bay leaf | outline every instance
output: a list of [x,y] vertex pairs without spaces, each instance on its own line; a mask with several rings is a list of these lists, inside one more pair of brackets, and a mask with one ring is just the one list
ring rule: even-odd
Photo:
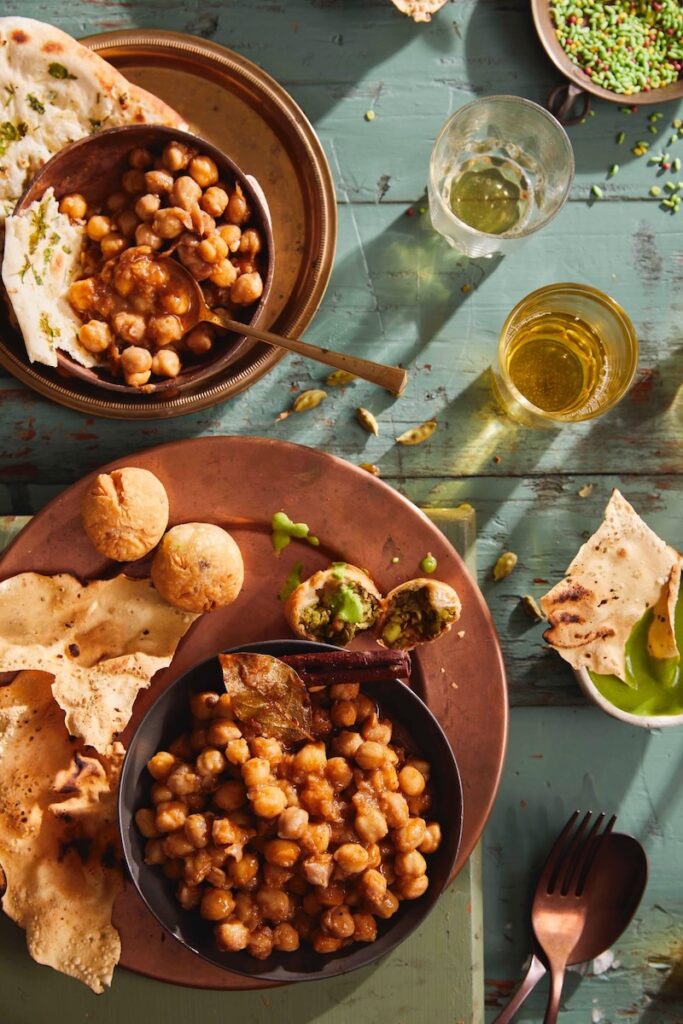
[[219,655],[226,692],[230,695],[235,717],[246,727],[245,734],[258,735],[274,738],[287,745],[312,738],[312,713],[310,697],[307,688],[298,674],[283,662],[276,658],[261,654],[245,652]]

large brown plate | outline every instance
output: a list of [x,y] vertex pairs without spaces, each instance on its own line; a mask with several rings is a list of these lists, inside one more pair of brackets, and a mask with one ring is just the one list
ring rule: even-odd
[[[438,576],[457,588],[464,608],[458,626],[437,643],[419,649],[414,658],[413,685],[439,719],[452,744],[461,771],[464,799],[464,828],[456,870],[463,866],[482,832],[497,790],[505,751],[507,723],[506,681],[498,640],[485,602],[462,560],[438,529],[409,501],[359,468],[313,449],[264,438],[214,437],[188,440],[161,446],[112,463],[104,469],[133,464],[149,469],[163,481],[169,493],[172,523],[200,520],[216,522],[232,532],[243,552],[246,574],[244,589],[235,605],[200,618],[182,642],[172,665],[138,698],[128,735],[163,688],[193,665],[228,647],[289,635],[276,594],[295,561],[301,560],[307,575],[334,560],[346,560],[367,568],[383,591],[419,574],[420,559],[430,550],[438,560]],[[79,506],[90,477],[86,477],[53,500],[22,532],[0,560],[0,579],[28,570],[50,574],[66,570],[90,579],[113,569],[88,543],[80,523]],[[114,920],[122,935],[122,964],[137,972],[166,981],[226,989],[263,987],[258,980],[231,974],[203,962],[166,937],[129,884],[115,906]],[[270,518],[277,510],[285,510],[293,519],[307,521],[320,540],[320,548],[296,541],[276,559],[270,543]]]
[[[310,323],[324,295],[332,269],[337,238],[337,218],[334,185],[322,146],[303,112],[281,86],[256,65],[224,47],[181,33],[143,30],[126,30],[87,37],[83,42],[117,67],[126,77],[164,99],[185,117],[191,129],[224,150],[246,174],[254,175],[266,195],[272,218],[276,271],[260,325],[278,334],[300,336]],[[222,375],[172,398],[147,396],[115,397],[42,366],[28,362],[21,336],[8,325],[0,302],[0,364],[33,389],[55,401],[88,414],[125,419],[167,418],[201,410],[236,395],[259,379],[283,357],[284,351],[255,341]]]

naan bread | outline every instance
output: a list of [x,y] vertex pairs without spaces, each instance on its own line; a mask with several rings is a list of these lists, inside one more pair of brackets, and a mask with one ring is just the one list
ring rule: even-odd
[[625,644],[634,626],[649,608],[658,605],[667,624],[666,629],[673,637],[675,601],[667,597],[672,580],[680,579],[681,555],[657,536],[641,519],[616,488],[605,510],[605,519],[597,531],[581,548],[569,567],[565,578],[540,600],[541,607],[551,625],[543,637],[575,668],[587,668],[598,673],[614,675],[626,682]]
[[97,993],[109,985],[120,954],[120,938],[111,921],[113,903],[123,884],[119,861],[116,816],[116,788],[124,750],[118,743],[102,758],[84,755],[82,745],[68,735],[63,714],[55,702],[51,692],[52,675],[38,672],[21,672],[9,686],[0,687],[0,876],[5,875],[6,889],[2,902],[3,911],[26,931],[27,948],[34,959],[85,983]]
[[415,22],[430,22],[431,16],[444,6],[447,0],[391,0],[401,13],[411,16]]
[[30,669],[51,673],[55,677],[51,692],[65,713],[67,731],[98,751],[105,752],[115,736],[127,726],[138,691],[147,688],[156,672],[170,664],[178,643],[197,616],[167,605],[148,579],[136,580],[120,575],[112,579],[92,582],[84,586],[70,574],[47,576],[25,572],[0,583],[0,672]]
[[158,123],[182,128],[187,127],[180,115],[159,99],[127,81],[115,68],[59,29],[33,19],[9,16],[0,19],[0,243],[4,224],[33,175],[56,153],[70,143],[101,129],[134,123]]
[[77,337],[81,322],[74,312],[67,298],[70,285],[81,273],[80,257],[85,227],[73,223],[67,215],[60,213],[51,187],[20,216],[12,216],[7,219],[2,279],[20,325],[30,361],[57,366],[57,348],[73,357],[82,365],[90,368],[99,362],[94,355],[83,347]]
[[653,618],[648,631],[647,649],[651,657],[664,660],[678,658],[680,654],[675,636],[675,613],[680,590],[681,576],[681,560],[673,566],[668,580],[658,600],[653,609]]

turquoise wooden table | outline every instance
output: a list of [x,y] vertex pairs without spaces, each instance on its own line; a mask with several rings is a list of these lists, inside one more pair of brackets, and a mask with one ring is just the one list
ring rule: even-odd
[[[527,0],[454,0],[427,25],[415,26],[384,0],[114,0],[104,5],[97,0],[5,0],[2,11],[50,20],[76,36],[123,27],[164,27],[194,33],[224,44],[257,62],[289,90],[318,130],[335,177],[341,222],[332,284],[306,339],[410,367],[412,383],[399,401],[358,382],[307,414],[275,422],[295,392],[323,380],[324,371],[289,356],[268,376],[229,404],[170,422],[139,425],[90,419],[47,403],[8,377],[0,377],[0,514],[31,514],[67,484],[102,462],[157,442],[202,434],[268,434],[322,448],[356,462],[376,462],[384,478],[420,505],[448,508],[467,501],[477,512],[479,577],[501,636],[510,681],[511,735],[504,782],[484,840],[486,999],[491,1018],[517,979],[529,943],[528,902],[533,876],[550,838],[573,806],[605,807],[619,813],[619,826],[640,836],[650,856],[651,879],[635,923],[594,974],[568,983],[562,1020],[567,1024],[635,1022],[678,1024],[683,1020],[683,730],[654,733],[631,729],[586,706],[568,668],[544,648],[540,630],[520,609],[520,596],[540,593],[560,577],[579,543],[598,523],[612,487],[618,486],[654,528],[679,548],[683,545],[681,494],[683,483],[683,247],[679,223],[649,193],[657,171],[630,151],[643,138],[655,152],[665,147],[679,109],[669,103],[651,133],[647,116],[598,102],[586,122],[570,130],[578,169],[570,201],[550,227],[529,242],[521,254],[498,261],[467,261],[449,250],[421,214],[429,150],[447,115],[474,96],[511,92],[542,102],[557,78],[534,37]],[[532,432],[507,421],[492,403],[487,372],[501,324],[514,302],[535,288],[561,279],[586,282],[611,293],[630,313],[642,344],[638,376],[628,396],[605,418],[557,432]],[[407,947],[388,985],[339,986],[301,996],[296,1005],[300,1020],[457,1024],[446,971],[435,977],[419,944]],[[220,1020],[230,1011],[209,996],[179,993],[168,1011],[157,992],[121,975],[127,1005],[145,1004],[146,1020]],[[23,975],[13,958],[14,986],[0,994],[1,1024],[37,1024],[54,1019],[56,1007],[40,995],[41,974]],[[239,1003],[239,1017],[258,1024],[282,1015],[283,1004],[269,992]],[[439,426],[429,443],[411,450],[397,447],[392,438],[432,415]],[[124,996],[115,1015],[94,998],[78,1002],[83,1021],[122,1020]],[[519,553],[519,564],[510,578],[494,584],[490,567],[506,548]],[[352,416],[358,404],[373,410],[381,425],[378,437],[365,435]],[[519,1019],[541,1020],[544,990],[533,996]],[[401,998],[420,984],[422,1000]],[[601,201],[590,197],[594,183],[604,191]],[[616,162],[622,169],[608,180],[607,169]],[[65,1015],[72,989],[64,985]]]

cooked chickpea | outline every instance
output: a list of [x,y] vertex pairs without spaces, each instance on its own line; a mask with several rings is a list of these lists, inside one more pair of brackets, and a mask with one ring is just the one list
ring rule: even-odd
[[396,874],[400,876],[416,876],[425,874],[426,870],[426,861],[422,854],[416,849],[404,853],[402,852],[396,854],[393,864]]
[[271,778],[271,767],[270,763],[266,758],[258,757],[252,757],[242,765],[241,772],[244,782],[247,787],[256,787],[268,783]]
[[424,854],[430,854],[436,852],[440,845],[442,836],[440,825],[436,822],[432,822],[427,824],[424,838],[419,847],[420,852]]
[[151,222],[159,210],[161,201],[159,194],[146,193],[137,200],[134,207],[136,216],[142,221],[147,222]]
[[240,241],[239,252],[244,254],[255,255],[261,251],[262,246],[260,237],[257,231],[253,228],[249,228],[243,232]]
[[253,796],[250,795],[252,809],[257,816],[263,818],[272,818],[276,817],[283,811],[287,804],[287,799],[284,793],[276,785],[263,785],[253,791]]
[[229,811],[236,810],[244,805],[246,801],[246,789],[242,782],[235,780],[230,780],[220,785],[213,795],[213,801],[220,810]]
[[162,347],[174,343],[182,338],[183,330],[180,320],[175,316],[171,314],[151,317],[148,324],[148,331],[150,336],[158,347]]
[[249,940],[250,933],[242,922],[237,920],[230,920],[219,923],[216,927],[215,932],[216,942],[219,949],[228,952],[235,952],[246,948]]
[[224,212],[228,203],[228,194],[221,186],[212,185],[205,191],[200,200],[200,205],[203,210],[211,216],[215,218],[220,217]]
[[416,876],[403,876],[397,881],[396,889],[400,899],[414,899],[418,898],[425,893],[430,883],[426,874]]
[[381,872],[373,868],[369,868],[364,871],[359,880],[359,887],[366,899],[372,902],[376,901],[382,898],[386,892],[387,888],[387,880]]
[[155,215],[152,222],[152,231],[162,239],[169,240],[177,238],[186,230],[191,226],[187,218],[186,212],[176,207],[160,209]]
[[79,193],[70,193],[62,198],[59,203],[59,212],[69,217],[73,220],[84,220],[87,210],[87,202],[83,195]]
[[134,374],[143,373],[151,369],[152,361],[152,356],[148,350],[137,346],[131,346],[123,350],[121,357],[121,363],[124,374]]
[[227,744],[225,750],[225,754],[228,761],[234,765],[243,765],[250,757],[250,753],[248,743],[244,738],[230,740]]
[[177,801],[167,801],[156,806],[155,824],[156,828],[159,833],[165,833],[172,832],[183,827],[187,814],[186,806],[183,802]]
[[325,746],[324,742],[306,743],[295,755],[293,763],[293,777],[303,780],[310,774],[319,773],[324,772],[327,761]]
[[185,336],[184,342],[192,354],[199,356],[204,355],[211,350],[213,343],[213,333],[210,328],[203,325],[198,325]]
[[210,747],[202,751],[196,759],[195,766],[197,771],[200,776],[207,776],[218,775],[225,770],[227,763],[225,757],[221,751]]
[[174,831],[163,840],[163,848],[165,855],[169,858],[183,858],[194,852],[194,848],[191,842],[187,839],[182,831]]
[[263,885],[266,887],[291,890],[290,883],[293,877],[293,870],[266,862],[262,866],[262,871]]
[[228,253],[228,248],[226,243],[219,234],[216,233],[202,240],[199,244],[197,250],[199,256],[205,261],[212,264],[218,263],[226,258]]
[[214,711],[219,699],[219,694],[213,691],[202,691],[191,694],[190,699],[190,707],[193,718],[202,721],[208,721],[214,717]]
[[265,843],[263,851],[265,859],[269,863],[280,867],[289,868],[294,866],[298,859],[301,851],[296,842],[288,839],[276,838]]
[[88,220],[86,224],[86,233],[88,237],[94,241],[99,242],[112,231],[112,223],[109,217],[102,215],[93,215]]
[[206,794],[202,792],[193,792],[195,793],[186,794],[184,798],[189,810],[193,813],[200,813],[207,809],[208,802],[208,798]]
[[354,934],[355,926],[353,918],[348,907],[344,904],[326,910],[321,916],[321,924],[324,930],[337,938],[344,939],[350,938]]
[[174,206],[179,207],[186,211],[190,211],[193,206],[198,203],[202,195],[202,189],[194,179],[188,175],[184,175],[177,178],[174,182],[171,191],[171,200]]
[[424,819],[418,817],[409,819],[407,823],[395,831],[393,835],[396,848],[399,852],[406,853],[418,848],[425,838],[426,832],[426,824]]
[[365,740],[377,742],[386,745],[390,744],[392,733],[392,728],[391,723],[386,720],[380,720],[374,711],[363,723],[361,730],[361,734]]
[[300,807],[292,806],[284,809],[279,816],[278,821],[278,836],[283,839],[298,839],[304,834],[309,822],[309,816],[307,811]]
[[191,910],[199,906],[202,896],[201,890],[197,887],[188,885],[183,882],[178,887],[176,891],[176,896],[181,907],[186,910]]
[[325,771],[327,778],[335,791],[340,792],[347,788],[351,783],[353,779],[353,771],[344,757],[333,757],[328,760]]
[[145,808],[137,811],[135,815],[135,821],[137,826],[143,837],[149,839],[157,837],[159,833],[156,826],[155,815],[155,810]]
[[100,247],[102,256],[105,261],[116,257],[128,247],[128,240],[119,232],[113,231],[103,237],[100,243]]
[[192,151],[183,143],[179,141],[171,141],[165,146],[162,155],[162,162],[164,167],[173,173],[186,168],[192,156]]
[[238,725],[234,722],[225,718],[212,720],[208,728],[208,742],[218,747],[227,745],[230,741],[242,739],[242,733]]
[[158,251],[162,248],[163,242],[159,235],[154,232],[150,224],[144,223],[137,225],[134,232],[136,244],[142,246],[149,246],[153,251]]
[[233,224],[240,225],[249,219],[250,213],[248,205],[240,185],[236,184],[235,189],[230,196],[227,209],[227,217]]
[[162,846],[162,839],[149,839],[145,845],[144,858],[145,863],[149,865],[159,865],[164,863],[166,859]]
[[144,175],[144,182],[140,192],[144,189],[149,193],[157,195],[164,195],[170,192],[174,185],[174,179],[172,175],[165,170],[157,169],[148,171]]
[[334,788],[325,780],[314,776],[309,778],[308,782],[301,791],[299,797],[300,804],[312,815],[316,817],[330,818],[334,817]]
[[217,166],[213,159],[206,155],[198,155],[191,159],[188,166],[188,172],[197,184],[203,189],[216,184],[219,177]]
[[217,921],[225,920],[231,916],[235,908],[235,901],[227,890],[222,889],[208,888],[203,893],[201,898],[200,911],[202,917],[208,920]]
[[405,799],[401,794],[394,792],[384,792],[380,798],[380,807],[385,816],[388,825],[392,828],[399,828],[406,824],[410,817],[408,805]]
[[213,266],[209,275],[209,280],[219,288],[228,288],[237,280],[238,272],[228,258],[219,259]]
[[355,828],[359,837],[363,842],[370,843],[376,842],[384,837],[388,831],[388,827],[385,816],[376,808],[369,807],[356,815],[355,822]]
[[215,888],[225,889],[230,888],[226,872],[222,869],[212,865],[206,877],[206,880],[208,884]]
[[387,748],[383,743],[369,740],[362,741],[354,755],[357,764],[362,768],[367,770],[379,768],[384,764],[387,758]]
[[152,166],[154,158],[151,152],[144,147],[136,147],[128,154],[128,162],[131,168],[142,169]]
[[163,802],[173,800],[175,795],[165,784],[157,783],[152,786],[151,793],[152,802],[156,805]]
[[107,349],[113,340],[110,328],[105,321],[91,320],[81,326],[78,333],[78,337],[81,344],[88,351],[94,353],[101,353]]
[[344,757],[350,758],[354,756],[356,752],[363,742],[362,738],[357,732],[345,731],[338,734],[332,741],[332,746],[336,753]]
[[330,716],[333,724],[337,727],[349,727],[355,724],[356,718],[356,707],[354,701],[344,700],[336,700],[333,704],[330,711]]
[[124,209],[116,216],[116,225],[118,229],[126,238],[131,239],[134,237],[139,245],[148,244],[137,238],[137,229],[141,226],[138,218],[133,209]]
[[343,940],[327,933],[317,928],[312,934],[311,939],[314,950],[318,953],[323,954],[329,954],[335,952],[341,948]]
[[362,872],[367,868],[369,858],[367,850],[358,843],[346,843],[339,846],[333,855],[336,862],[343,870],[349,874],[354,874]]
[[324,853],[328,848],[331,837],[331,832],[330,825],[326,823],[310,823],[310,821],[300,838],[300,844],[303,850],[312,853]]
[[93,278],[86,278],[75,282],[70,286],[68,294],[69,302],[77,311],[84,312],[90,308],[94,302],[96,291],[95,282]]
[[372,942],[376,940],[377,934],[377,925],[374,917],[369,913],[356,913],[352,915],[354,923],[354,932],[353,936],[354,940],[364,942]]
[[236,253],[239,249],[241,238],[241,230],[239,226],[235,224],[221,224],[217,230],[220,235],[226,243],[230,253]]
[[269,737],[255,737],[249,741],[252,754],[256,757],[266,759],[274,766],[281,762],[283,755],[282,747],[277,739]]
[[178,355],[173,349],[163,349],[153,355],[151,370],[154,375],[170,378],[175,378],[181,372],[181,363]]
[[[113,317],[113,327],[116,334],[126,341],[133,343],[141,341],[145,337],[146,327],[144,318],[139,314],[120,312]],[[141,355],[137,366],[137,354],[147,350],[137,348],[128,366],[128,372],[140,372],[151,367],[151,355],[148,363]]]
[[255,893],[255,902],[264,918],[274,922],[284,921],[291,917],[292,911],[292,906],[288,894],[281,889],[268,887],[262,887]]
[[264,960],[269,957],[273,949],[273,934],[271,928],[266,925],[258,925],[251,933],[247,945],[247,949],[250,955],[257,959]]
[[231,861],[227,868],[229,877],[232,883],[236,888],[241,889],[248,887],[257,877],[259,869],[259,860],[257,854],[250,851],[245,850],[240,861]]
[[297,950],[300,944],[299,934],[296,928],[290,924],[282,922],[276,925],[273,931],[273,948],[285,952],[291,952]]
[[203,814],[195,813],[188,816],[185,821],[184,826],[185,836],[195,849],[207,847],[209,832],[207,819]]
[[231,301],[238,305],[248,305],[254,302],[260,298],[263,292],[263,283],[259,272],[250,272],[248,273],[242,273],[232,285],[230,295]]
[[185,290],[180,292],[166,292],[160,297],[159,302],[162,309],[166,312],[181,316],[185,315],[188,311],[190,307],[190,298]]
[[371,903],[373,913],[384,919],[388,919],[398,910],[399,902],[395,894],[388,890],[379,900]]
[[380,848],[377,843],[371,843],[367,845],[367,849],[369,858],[368,863],[368,868],[377,868],[381,865],[382,859]]
[[364,694],[360,694],[356,699],[356,722],[361,723],[372,716],[376,714],[376,703]]
[[424,790],[426,785],[424,776],[413,766],[405,765],[398,774],[400,790],[408,796],[416,796],[421,794]]
[[360,685],[357,683],[340,683],[328,687],[328,691],[329,697],[335,700],[354,700],[358,698],[360,691]]
[[[133,168],[123,173],[121,180],[123,191],[129,195],[133,195],[144,192],[146,185],[146,179],[147,175],[142,172],[142,170]],[[151,174],[156,172],[147,172]]]

